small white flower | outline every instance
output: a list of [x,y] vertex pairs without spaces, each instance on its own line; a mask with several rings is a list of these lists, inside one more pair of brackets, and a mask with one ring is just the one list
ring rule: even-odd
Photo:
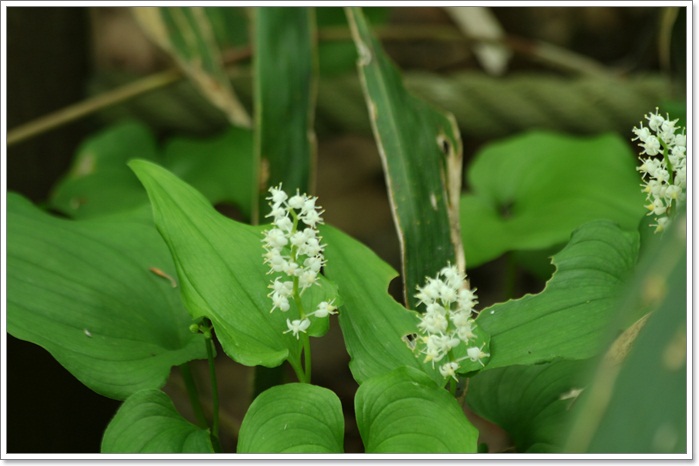
[[457,362],[448,362],[439,367],[439,371],[442,376],[446,378],[451,377],[458,381],[456,376],[456,372],[460,367]]
[[423,316],[422,321],[418,324],[418,328],[422,329],[426,333],[441,333],[446,331],[448,326],[448,321],[446,317],[438,312],[432,313],[427,313]]
[[315,316],[319,318],[324,318],[331,314],[337,314],[336,309],[331,300],[330,302],[322,301],[318,306],[316,311],[314,313]]
[[287,318],[287,325],[288,329],[282,333],[287,333],[292,332],[295,337],[299,340],[299,333],[301,332],[305,333],[311,324],[310,320],[306,318],[307,319],[299,319],[291,321]]
[[642,128],[633,128],[634,135],[635,133],[637,137],[632,139],[633,140],[640,140],[644,144],[651,135],[651,134],[649,129],[642,126],[640,127]]
[[319,242],[316,238],[308,238],[299,248],[299,253],[310,257],[319,255],[322,252],[323,248]]
[[656,114],[649,114],[645,117],[649,122],[648,124],[651,130],[658,132],[665,120],[664,118],[657,113],[658,109],[656,107]]
[[286,216],[282,217],[279,217],[274,219],[274,225],[278,228],[283,232],[288,233],[293,229],[293,223],[291,219]]
[[273,283],[268,287],[273,289],[271,294],[275,293],[285,297],[290,297],[293,293],[293,282],[287,281],[282,282],[279,278],[276,278]]
[[459,306],[464,309],[468,309],[470,310],[478,303],[477,298],[474,290],[464,289],[460,289],[458,297]]
[[304,267],[318,274],[322,268],[323,262],[321,256],[312,256],[314,257],[309,257],[304,260]]
[[272,312],[276,309],[280,309],[282,312],[286,312],[290,309],[290,305],[289,301],[287,297],[277,293],[272,293],[271,297],[273,305],[271,312]]
[[322,219],[319,213],[315,210],[311,210],[301,214],[299,217],[304,223],[310,227],[315,227],[317,224],[322,223]]
[[302,209],[306,201],[306,200],[305,196],[300,195],[297,190],[297,194],[291,197],[288,201],[288,205],[292,208],[297,210]]
[[278,187],[273,187],[269,189],[270,195],[267,199],[272,201],[275,206],[282,204],[287,199],[287,195],[282,189],[281,183]]
[[467,358],[474,362],[477,362],[484,366],[482,359],[486,358],[491,355],[482,351],[483,347],[479,348],[474,346],[467,349]]
[[303,290],[311,286],[316,283],[317,277],[317,273],[311,270],[306,269],[302,269],[301,273],[298,275],[299,279],[298,281],[299,285]]
[[643,147],[644,151],[642,154],[653,155],[657,155],[661,147],[659,140],[656,136],[651,136],[647,138],[645,143],[640,145]]
[[271,248],[280,249],[284,247],[288,242],[287,238],[283,231],[274,227],[273,229],[266,231],[264,240],[267,246]]
[[301,269],[297,263],[292,261],[287,261],[283,270],[284,273],[290,277],[294,277],[298,275]]

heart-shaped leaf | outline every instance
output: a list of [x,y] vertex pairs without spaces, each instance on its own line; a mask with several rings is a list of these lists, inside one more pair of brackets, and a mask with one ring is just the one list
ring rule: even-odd
[[626,291],[626,297],[617,316],[623,321],[637,314],[639,309],[650,312],[619,337],[593,375],[590,385],[582,399],[566,445],[568,452],[606,453],[685,454],[690,453],[687,417],[691,412],[687,383],[689,356],[688,336],[687,277],[687,216],[678,215],[663,236],[648,249],[631,284]]
[[486,146],[476,157],[468,171],[467,178],[471,193],[462,196],[460,211],[462,237],[468,266],[473,267],[496,258],[507,251],[542,249],[564,243],[574,229],[586,222],[605,219],[617,222],[624,230],[635,230],[644,212],[644,199],[639,187],[640,179],[635,169],[635,157],[627,142],[616,135],[608,134],[590,138],[582,138],[546,132],[531,132]]
[[[271,302],[267,295],[269,281],[268,266],[263,263],[262,231],[264,227],[254,227],[231,220],[218,213],[200,193],[165,169],[148,161],[134,160],[129,164],[145,186],[152,204],[155,223],[173,255],[187,308],[194,317],[206,316],[213,322],[217,336],[225,352],[236,361],[249,366],[260,365],[274,368],[290,356],[297,360],[300,351],[298,340],[290,333],[284,334],[287,318],[294,318],[282,312],[271,312]],[[335,287],[326,280],[321,279],[321,286],[311,288],[303,295],[303,299],[314,303],[335,298]],[[327,329],[327,319],[317,319],[307,333],[316,336],[324,334]]]
[[260,394],[252,403],[242,422],[239,435],[237,453],[343,453],[344,419],[340,400],[331,390],[308,384],[295,384],[277,385]]
[[142,185],[126,164],[131,159],[135,157],[159,163],[201,191],[212,203],[229,202],[237,205],[245,216],[250,217],[254,188],[252,184],[253,166],[252,133],[248,130],[232,127],[218,136],[204,139],[188,138],[175,138],[168,140],[162,153],[156,146],[155,137],[147,127],[135,121],[128,121],[110,127],[89,138],[82,144],[75,157],[70,171],[56,186],[49,201],[52,208],[77,219],[84,219],[129,210],[148,203],[148,197]]
[[416,333],[419,320],[417,313],[407,310],[388,294],[388,286],[392,278],[397,277],[397,272],[384,262],[371,250],[351,237],[332,227],[326,226],[320,229],[328,244],[325,253],[327,262],[325,269],[326,276],[337,283],[344,303],[339,314],[339,320],[348,353],[352,358],[349,365],[355,380],[360,384],[375,376],[385,374],[401,366],[411,366],[428,374],[434,382],[443,384],[445,380],[432,365],[423,363],[421,358],[417,358],[404,340],[405,336]]
[[555,361],[555,362],[530,366],[510,366],[482,372],[470,379],[466,401],[471,409],[478,415],[499,425],[506,431],[516,447],[516,451],[561,452],[566,428],[571,416],[571,409],[585,385],[583,375],[588,361]]
[[101,448],[101,453],[214,453],[209,432],[189,422],[180,415],[167,395],[159,390],[144,390],[133,394],[123,403],[107,427],[104,433]]
[[559,253],[554,256],[552,261],[557,270],[542,292],[536,295],[529,295],[484,309],[477,319],[478,324],[491,335],[491,359],[485,370],[516,364],[533,364],[552,360],[556,358],[583,359],[595,356],[607,336],[608,326],[614,316],[625,281],[635,264],[639,246],[639,235],[635,232],[625,232],[611,222],[599,221],[585,224],[574,232],[568,245]]
[[[173,138],[165,144],[162,165],[201,192],[211,203],[230,202],[236,205],[248,219],[251,215],[253,191],[253,138],[250,130],[230,126],[226,131],[215,137],[203,138]],[[127,166],[123,167],[133,176]]]
[[14,336],[41,346],[78,379],[97,393],[116,399],[123,399],[141,389],[162,387],[172,366],[206,356],[203,338],[188,331],[191,320],[181,302],[178,292],[162,274],[174,275],[174,265],[165,245],[152,224],[125,216],[78,222],[52,217],[18,195],[10,193],[8,197],[7,278],[7,330]]
[[475,453],[477,448],[478,431],[468,420],[456,400],[445,390],[439,387],[424,373],[410,367],[401,367],[389,373],[368,380],[360,386],[355,398],[355,409],[359,430],[367,453]]
[[83,142],[74,157],[70,171],[54,188],[49,202],[52,208],[77,219],[88,218],[127,210],[147,203],[147,196],[137,179],[126,165],[127,161],[135,156],[147,160],[157,161],[160,157],[154,136],[145,125],[135,122],[125,122],[111,127],[89,138]]

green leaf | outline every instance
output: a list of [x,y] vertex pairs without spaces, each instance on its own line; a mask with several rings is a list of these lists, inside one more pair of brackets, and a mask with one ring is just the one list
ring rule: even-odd
[[327,277],[338,284],[338,291],[344,303],[338,316],[346,347],[351,359],[349,366],[356,381],[361,384],[370,378],[387,373],[400,366],[411,366],[424,372],[436,383],[444,384],[445,380],[431,364],[424,364],[408,347],[402,338],[417,331],[418,314],[407,310],[388,294],[388,284],[398,273],[364,245],[338,230],[325,225],[320,230],[327,244],[325,252],[327,263],[324,270]]
[[436,386],[430,378],[418,370],[408,367],[401,367],[387,374],[372,378],[360,386],[355,397],[355,409],[359,430],[367,453],[475,453],[477,449],[478,430],[470,424],[456,400],[445,390]]
[[587,361],[555,361],[555,362],[531,366],[509,366],[479,373],[470,379],[466,400],[470,408],[478,415],[502,427],[508,434],[519,453],[531,450],[553,452],[561,452],[566,427],[571,416],[571,410],[584,384],[581,374],[587,366]]
[[379,42],[372,35],[360,8],[348,8],[346,12],[359,57],[357,64],[363,87],[373,129],[382,159],[394,217],[400,239],[402,254],[405,301],[414,310],[418,303],[412,291],[424,282],[426,276],[433,276],[448,263],[457,264],[463,270],[461,239],[459,233],[459,196],[461,185],[461,169],[462,147],[457,125],[452,115],[438,111],[405,90],[399,72],[383,51]]
[[159,390],[144,390],[133,394],[124,402],[105,430],[102,441],[101,453],[214,453],[213,448],[208,431],[190,423],[180,415],[167,395]]
[[[626,298],[617,316],[624,321],[640,307],[651,312],[645,324],[631,341],[632,346],[621,351],[622,356],[603,361],[596,370],[591,383],[581,399],[577,418],[570,433],[567,448],[568,452],[665,454],[672,453],[688,453],[687,420],[688,411],[687,372],[688,349],[687,318],[687,229],[686,216],[679,216],[638,266],[638,271],[626,292]],[[610,353],[615,354],[613,345]]]
[[462,237],[468,266],[473,267],[496,258],[507,251],[543,249],[564,243],[574,229],[586,222],[605,219],[616,222],[625,230],[636,230],[639,220],[644,214],[644,199],[639,186],[640,178],[635,169],[635,160],[628,143],[615,134],[607,134],[592,138],[583,138],[544,132],[531,132],[489,145],[479,152],[468,171],[468,183],[471,193],[462,196],[460,211]]
[[155,161],[159,160],[159,154],[153,134],[142,124],[130,121],[112,127],[89,138],[81,144],[73,160],[70,170],[54,189],[48,204],[53,208],[76,219],[88,218],[128,210],[147,203],[147,197],[138,180],[126,166],[127,161],[134,157]]
[[187,330],[191,320],[182,304],[177,291],[168,280],[153,273],[151,267],[174,276],[174,265],[165,245],[152,224],[125,216],[78,222],[55,218],[41,211],[19,195],[10,193],[8,197],[7,266],[7,329],[11,335],[41,346],[78,379],[94,391],[108,397],[122,399],[141,389],[163,387],[172,366],[206,356],[203,337]]
[[[337,7],[316,8],[317,24],[321,37],[329,40],[321,40],[318,46],[319,70],[322,76],[335,76],[354,71],[357,57],[357,52],[351,37],[346,36],[347,20],[343,8]],[[371,25],[375,25],[385,23],[387,19],[390,9],[386,7],[374,7],[364,9],[363,13]],[[335,31],[339,36],[335,36]]]
[[262,168],[260,202],[260,217],[264,216],[266,188],[282,183],[286,192],[294,192],[297,188],[302,192],[311,192],[315,171],[315,138],[313,130],[313,120],[315,97],[316,50],[315,43],[315,20],[312,8],[267,7],[255,9],[255,42],[256,52],[254,56],[255,95],[256,153]]
[[156,147],[155,138],[146,126],[133,120],[111,126],[86,140],[81,146],[68,173],[56,186],[49,203],[51,207],[76,219],[82,219],[126,211],[148,203],[148,197],[142,185],[126,164],[130,159],[139,158],[160,163],[197,188],[213,203],[230,202],[238,206],[246,217],[250,218],[252,198],[256,188],[252,182],[253,166],[252,133],[248,130],[230,127],[218,136],[203,139],[183,138],[174,138],[167,141],[163,153]]
[[[248,366],[261,365],[274,368],[289,357],[298,359],[299,341],[290,333],[282,334],[287,328],[285,319],[294,317],[281,312],[270,313],[271,303],[267,295],[269,282],[268,267],[263,262],[262,227],[254,227],[231,220],[218,213],[200,193],[163,168],[147,161],[135,160],[129,164],[146,188],[152,204],[155,222],[174,258],[185,304],[194,318],[206,316],[213,322],[217,336],[225,352],[236,361]],[[302,297],[307,302],[333,298],[336,290],[328,281],[321,280],[322,286],[309,289]],[[327,319],[317,319],[307,333],[318,337],[327,331]]]
[[[174,138],[168,141],[164,149],[164,166],[197,189],[213,204],[224,202],[231,202],[238,206],[246,218],[251,218],[252,200],[256,187],[253,181],[253,140],[251,130],[231,127],[226,131],[217,137],[203,138]],[[132,176],[134,174],[124,166]]]
[[606,336],[607,327],[614,315],[625,281],[635,264],[639,245],[638,233],[623,231],[611,222],[599,221],[586,224],[574,232],[569,243],[552,261],[557,270],[542,292],[536,295],[529,295],[484,309],[477,319],[477,323],[491,335],[491,358],[486,370],[515,364],[533,364],[552,360],[556,358],[577,359],[589,358],[597,353]]
[[131,9],[147,35],[174,58],[185,73],[212,104],[224,112],[232,124],[245,127],[250,127],[250,118],[246,110],[237,98],[223,65],[221,53],[210,17],[202,7],[140,7]]
[[237,453],[343,453],[344,419],[340,400],[332,391],[318,386],[294,383],[276,386],[264,391],[253,401],[244,418],[240,428]]

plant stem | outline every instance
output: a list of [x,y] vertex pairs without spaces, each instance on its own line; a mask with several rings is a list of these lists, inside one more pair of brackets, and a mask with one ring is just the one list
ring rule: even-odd
[[200,427],[207,428],[208,424],[200,401],[196,383],[193,377],[189,363],[186,363],[179,366],[182,378],[187,390],[189,400],[196,418],[199,423]]
[[453,377],[449,379],[449,390],[452,395],[452,396],[456,397],[457,382]]
[[219,404],[214,352],[214,345],[210,331],[205,332],[205,342],[209,367],[212,402],[212,417],[211,438],[215,451],[221,452],[221,448],[219,440]]
[[293,358],[289,358],[288,360],[294,371],[297,378],[299,382],[304,383],[305,383],[305,374],[304,370],[301,366],[301,364],[300,360],[294,360]]
[[311,384],[311,357],[310,338],[305,332],[302,337],[303,339],[304,368],[305,382]]

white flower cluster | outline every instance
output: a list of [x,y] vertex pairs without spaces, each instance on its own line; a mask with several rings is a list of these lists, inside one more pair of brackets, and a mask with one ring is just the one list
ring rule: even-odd
[[[263,241],[265,251],[264,258],[270,269],[269,273],[278,274],[269,286],[273,290],[269,293],[273,306],[271,312],[277,309],[285,313],[291,309],[291,300],[297,304],[299,319],[287,319],[288,330],[283,333],[291,332],[298,339],[301,332],[305,333],[311,324],[310,317],[323,318],[336,313],[332,302],[321,302],[315,311],[307,314],[302,310],[300,297],[305,290],[317,283],[320,271],[325,262],[323,255],[324,246],[318,233],[317,225],[322,223],[321,210],[315,205],[317,198],[298,193],[290,198],[282,189],[281,185],[269,189],[270,212],[266,217],[272,217],[274,227],[265,231]],[[301,228],[301,222],[305,227]]]
[[[425,362],[440,362],[446,357],[449,361],[439,366],[440,373],[445,377],[452,377],[456,380],[456,374],[460,367],[460,362],[466,359],[483,364],[482,359],[491,356],[482,351],[483,346],[479,347],[472,344],[476,337],[474,331],[477,325],[472,315],[474,306],[478,303],[476,294],[471,290],[465,287],[465,275],[461,274],[455,266],[449,265],[439,272],[436,278],[428,278],[424,287],[418,287],[417,299],[426,306],[426,311],[421,317],[421,321],[418,326],[420,337],[415,349],[419,349],[421,354],[425,354]],[[454,359],[451,351],[463,343],[467,346],[466,355],[459,359]]]
[[[648,155],[648,158],[639,157],[643,164],[636,169],[641,172],[644,183],[641,185],[649,203],[646,207],[649,211],[648,215],[654,215],[657,223],[650,225],[656,227],[656,233],[666,229],[670,221],[670,217],[673,213],[673,203],[675,208],[686,200],[686,129],[675,126],[678,120],[670,120],[667,113],[665,118],[658,114],[658,108],[656,112],[645,115],[648,122],[648,127],[644,127],[642,121],[639,128],[634,127],[633,132],[636,136],[633,141],[640,140],[639,145],[643,150],[640,155]],[[653,158],[660,153],[663,158]]]

